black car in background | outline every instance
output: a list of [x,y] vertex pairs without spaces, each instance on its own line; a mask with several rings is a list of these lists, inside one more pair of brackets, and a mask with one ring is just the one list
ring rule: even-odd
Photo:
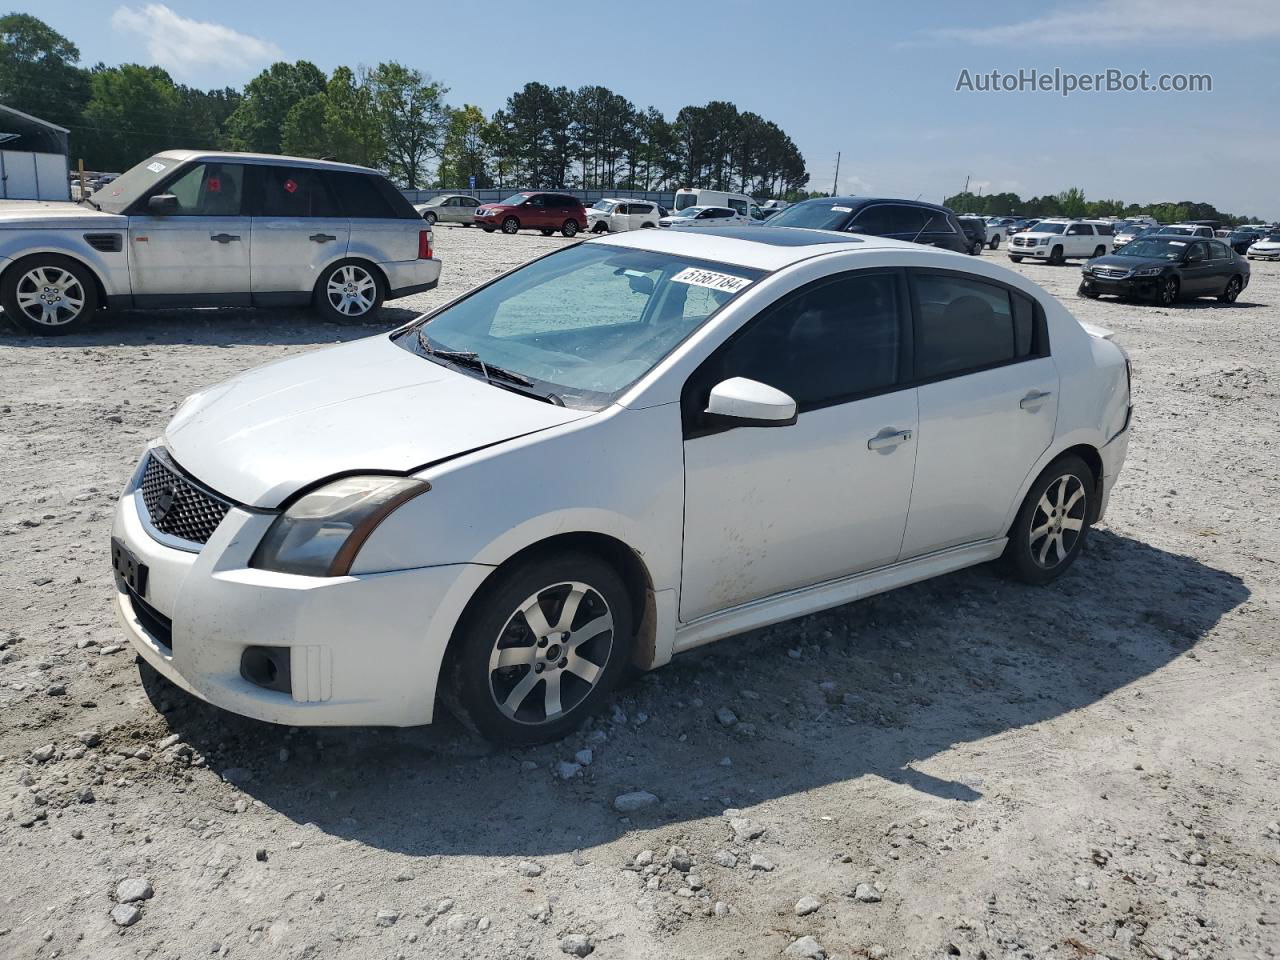
[[1233,303],[1250,280],[1250,268],[1247,260],[1237,254],[1220,240],[1194,238],[1156,233],[1133,240],[1116,253],[1088,261],[1082,268],[1082,280],[1078,292],[1083,297],[1094,299],[1103,294],[1115,295],[1123,298],[1144,298],[1168,306],[1181,299],[1215,296],[1223,303]]
[[1223,240],[1236,254],[1245,254],[1253,243],[1266,237],[1266,234],[1255,230],[1234,230]]
[[971,242],[962,229],[955,215],[947,208],[918,201],[860,197],[834,197],[810,199],[791,205],[768,219],[769,226],[821,229],[874,235],[931,245],[964,253],[970,252]]
[[969,241],[968,253],[972,255],[979,255],[987,243],[987,227],[985,221],[978,217],[958,215],[956,219]]

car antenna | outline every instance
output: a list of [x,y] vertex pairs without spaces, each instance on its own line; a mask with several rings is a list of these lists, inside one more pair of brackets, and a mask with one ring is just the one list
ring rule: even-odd
[[918,242],[919,235],[922,235],[931,223],[935,216],[936,215],[930,215],[911,242]]

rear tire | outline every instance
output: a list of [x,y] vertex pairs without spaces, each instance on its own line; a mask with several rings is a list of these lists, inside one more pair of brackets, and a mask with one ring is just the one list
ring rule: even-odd
[[433,212],[429,211],[423,215],[424,222],[433,227],[437,221],[437,215]]
[[0,283],[0,302],[7,317],[24,331],[40,336],[61,336],[82,328],[92,317],[97,307],[98,295],[96,280],[88,268],[72,258],[53,254],[38,254],[18,260],[9,267]]
[[1232,276],[1222,294],[1218,296],[1219,302],[1226,303],[1235,303],[1239,295],[1243,288],[1243,282],[1239,276]]
[[968,251],[969,255],[976,256],[980,255],[984,247],[983,243],[975,240],[970,246]]
[[1087,464],[1077,456],[1066,455],[1053,462],[1033,483],[1010,530],[1008,543],[1001,559],[1008,574],[1024,582],[1037,585],[1047,584],[1061,575],[1072,565],[1085,543],[1093,510],[1093,499],[1096,494],[1096,479]]
[[313,304],[322,319],[336,323],[363,323],[376,317],[385,296],[385,284],[379,272],[366,262],[355,260],[345,260],[334,264],[322,272],[313,294]]
[[1095,259],[1106,255],[1106,251],[1104,246],[1100,245],[1096,247],[1092,255],[1091,259]]
[[490,233],[495,232],[495,228],[488,226],[481,227],[485,233]]
[[[601,703],[629,666],[633,636],[631,600],[624,582],[612,566],[591,553],[574,551],[531,557],[497,573],[482,589],[459,625],[450,646],[442,696],[463,723],[487,739],[505,745],[527,745],[560,739],[577,727]],[[564,612],[576,593],[578,598],[567,619]]]
[[1001,238],[998,234],[997,236],[991,238],[988,245],[990,250],[997,250],[999,246]]
[[541,235],[545,237],[549,237],[553,235],[555,231],[549,228],[542,228],[540,231]]

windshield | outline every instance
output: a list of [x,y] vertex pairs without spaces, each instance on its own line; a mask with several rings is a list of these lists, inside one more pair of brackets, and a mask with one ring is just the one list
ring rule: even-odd
[[673,215],[683,218],[692,218],[697,216],[703,211],[710,208],[701,206],[692,206],[681,209]]
[[853,211],[851,207],[828,198],[807,200],[790,206],[781,211],[770,219],[770,226],[794,227],[818,229],[840,229],[848,220]]
[[178,165],[179,161],[165,155],[161,154],[152,157],[133,167],[93,193],[90,199],[104,210],[119,214],[135,200],[145,193],[161,179],[171,173]]
[[523,203],[531,195],[527,194],[515,194],[501,201],[501,205],[517,206]]
[[610,212],[616,205],[614,201],[602,199],[592,205],[591,209],[606,212]]
[[[764,275],[763,271],[605,244],[585,243],[546,256],[481,288],[405,331],[397,340],[406,349],[426,355],[416,333],[421,330],[434,352],[468,352],[483,362],[531,381],[527,391],[578,408],[601,409],[647,372],[729,300]],[[484,376],[474,361],[464,369],[471,375]],[[509,383],[494,375],[495,388]]]
[[696,193],[691,192],[687,193],[677,193],[675,200],[674,210],[680,211],[686,208],[697,204],[697,197]]
[[1186,241],[1164,237],[1145,237],[1134,240],[1115,253],[1116,256],[1121,256],[1171,260],[1178,260],[1188,245]]
[[1174,227],[1165,227],[1160,230],[1161,233],[1183,236],[1193,235],[1196,228],[1190,227]]
[[1065,230],[1067,225],[1064,223],[1058,223],[1040,222],[1034,226],[1033,231],[1039,233],[1062,234]]

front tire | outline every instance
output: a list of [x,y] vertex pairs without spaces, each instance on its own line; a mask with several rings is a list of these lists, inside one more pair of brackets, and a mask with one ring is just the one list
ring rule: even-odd
[[1022,262],[1023,257],[1018,255],[1010,255],[1011,262],[1018,263]]
[[1077,290],[1077,294],[1082,297],[1090,299],[1098,299],[1099,293],[1086,285],[1082,283]]
[[449,653],[448,685],[443,695],[460,720],[485,738],[506,745],[525,745],[561,739],[596,709],[628,667],[633,637],[633,615],[628,590],[613,566],[591,553],[573,551],[532,557],[498,574],[484,586],[458,627]]
[[597,224],[593,227],[591,232],[598,235],[608,233],[608,227],[602,222]]
[[347,260],[333,265],[325,270],[317,283],[313,298],[316,309],[322,319],[337,323],[357,323],[366,321],[376,316],[385,296],[385,286],[381,275],[367,263]]
[[969,254],[973,256],[979,256],[984,248],[984,243],[975,240],[971,245],[968,251]]
[[1052,250],[1048,259],[1048,262],[1053,265],[1062,265],[1065,261],[1064,248],[1060,245],[1055,245]]
[[1232,276],[1222,294],[1218,296],[1219,302],[1228,303],[1235,303],[1239,295],[1243,288],[1243,282],[1239,276]]
[[40,254],[25,258],[11,265],[0,283],[0,304],[9,318],[25,331],[40,336],[59,336],[75,331],[89,321],[97,307],[97,285],[89,269],[72,258],[51,254]]
[[510,235],[516,234],[520,228],[519,221],[514,217],[508,217],[502,221],[502,233]]
[[570,238],[576,235],[579,230],[579,224],[575,219],[570,219],[565,221],[561,228],[561,232],[564,237]]
[[1170,276],[1161,279],[1157,289],[1156,299],[1160,306],[1172,306],[1177,302],[1180,296],[1180,282],[1176,277]]
[[1009,532],[1009,539],[1002,560],[1008,572],[1017,579],[1036,585],[1047,584],[1061,575],[1072,565],[1085,543],[1093,510],[1092,500],[1096,493],[1096,479],[1088,466],[1078,456],[1066,455],[1053,462],[1033,484]]

